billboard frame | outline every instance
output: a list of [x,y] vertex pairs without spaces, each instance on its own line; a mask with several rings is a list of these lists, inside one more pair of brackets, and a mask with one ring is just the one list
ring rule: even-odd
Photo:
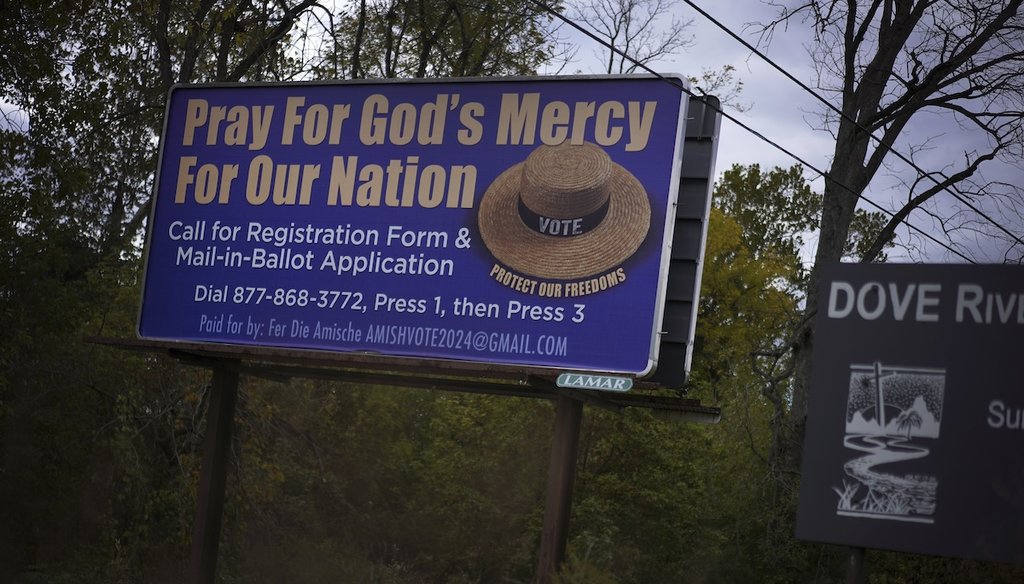
[[[535,365],[516,363],[498,363],[487,360],[486,355],[479,359],[441,358],[412,355],[388,355],[388,359],[418,367],[436,367],[444,370],[452,363],[468,363],[493,369],[530,372],[544,375],[573,370],[624,375],[639,379],[649,378],[664,387],[683,388],[690,367],[700,280],[707,229],[707,213],[710,206],[710,175],[713,169],[721,116],[717,114],[717,99],[706,105],[692,96],[681,77],[672,76],[669,80],[656,75],[573,75],[575,76],[442,79],[326,81],[244,84],[252,87],[377,86],[444,84],[530,83],[586,81],[663,80],[683,83],[677,90],[690,98],[681,98],[681,114],[688,114],[687,102],[696,102],[703,107],[700,123],[703,129],[695,139],[709,143],[713,146],[703,171],[706,196],[698,217],[699,239],[692,290],[684,331],[665,331],[666,308],[679,299],[669,297],[670,267],[676,264],[679,233],[676,227],[683,209],[678,198],[688,176],[683,176],[687,150],[683,146],[692,140],[687,130],[693,121],[680,114],[675,147],[679,155],[674,158],[670,179],[674,192],[668,202],[669,209],[676,209],[666,217],[661,236],[660,265],[658,275],[656,303],[653,307],[654,321],[650,334],[648,368],[640,373],[595,367],[580,368],[574,365],[551,364]],[[158,154],[158,165],[144,248],[143,278],[146,283],[152,269],[150,253],[155,235],[158,207],[157,203],[164,163],[172,93],[183,88],[236,88],[243,84],[231,83],[211,83],[199,85],[176,85],[169,94]],[[136,334],[139,340],[207,344],[213,346],[257,347],[261,350],[276,351],[282,347],[234,343],[227,341],[207,341],[143,335],[141,329],[146,291],[144,286],[138,314]],[[325,351],[316,348],[288,347],[318,358],[325,352],[357,361],[372,352],[343,350]],[[681,369],[662,360],[665,347],[673,347],[672,343],[683,346]],[[709,130],[707,126],[709,114],[714,117]]]

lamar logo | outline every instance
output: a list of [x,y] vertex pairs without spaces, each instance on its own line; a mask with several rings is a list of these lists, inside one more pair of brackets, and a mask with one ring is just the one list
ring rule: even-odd
[[622,392],[628,392],[632,387],[632,380],[628,378],[608,376],[602,376],[571,373],[561,373],[557,379],[556,385],[560,387],[598,390]]

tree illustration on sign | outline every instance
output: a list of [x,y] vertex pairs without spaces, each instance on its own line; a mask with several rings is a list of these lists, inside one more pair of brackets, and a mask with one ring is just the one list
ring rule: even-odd
[[923,418],[917,410],[913,409],[909,409],[900,413],[896,421],[898,431],[906,431],[907,441],[911,440],[911,436],[913,428],[920,428],[923,422]]

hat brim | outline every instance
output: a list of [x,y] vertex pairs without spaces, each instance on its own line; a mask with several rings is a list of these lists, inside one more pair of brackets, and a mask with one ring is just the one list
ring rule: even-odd
[[550,236],[534,231],[521,220],[518,207],[522,162],[506,170],[493,181],[484,194],[479,208],[478,221],[482,239],[495,258],[509,268],[524,274],[544,279],[559,280],[576,280],[602,274],[617,267],[634,254],[646,238],[650,226],[651,208],[645,189],[629,171],[614,162],[611,179],[609,207],[606,215],[598,226],[584,234],[571,237]]

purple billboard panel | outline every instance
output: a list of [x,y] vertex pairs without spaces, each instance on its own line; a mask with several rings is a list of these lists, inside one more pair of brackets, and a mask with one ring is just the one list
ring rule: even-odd
[[654,368],[677,186],[686,106],[686,94],[666,80],[644,77],[563,78],[424,82],[176,86],[170,93],[148,240],[139,335],[150,339],[383,354],[419,358],[645,374]]

